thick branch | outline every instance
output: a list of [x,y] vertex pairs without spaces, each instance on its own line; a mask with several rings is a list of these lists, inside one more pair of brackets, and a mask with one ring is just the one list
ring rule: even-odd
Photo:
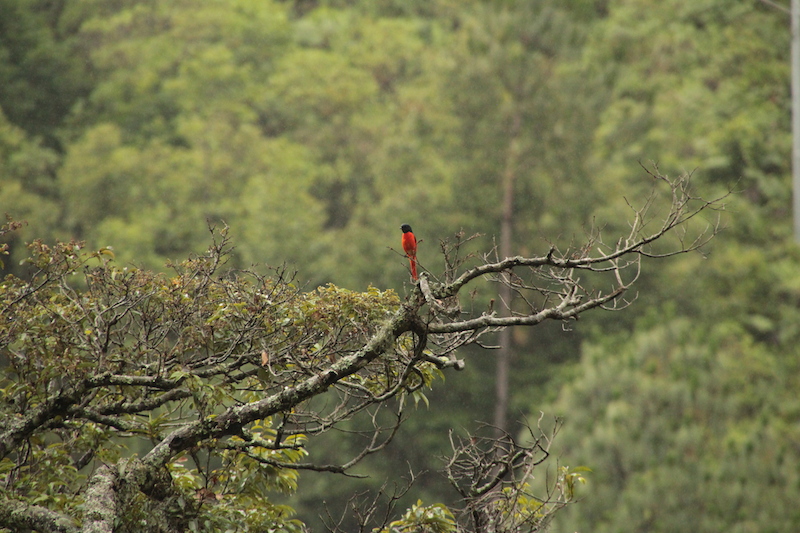
[[115,475],[111,468],[105,465],[101,465],[90,480],[85,494],[84,511],[84,521],[81,533],[113,533],[116,516],[116,504]]
[[4,499],[0,501],[0,525],[19,531],[31,529],[42,532],[65,533],[78,533],[79,529],[72,518],[43,507],[16,500]]
[[5,457],[42,425],[63,414],[73,405],[79,402],[83,397],[87,390],[84,384],[79,384],[59,393],[53,395],[39,407],[32,409],[30,413],[23,418],[8,422],[8,426],[0,433],[0,457]]
[[286,388],[260,401],[232,407],[220,415],[203,419],[185,426],[172,433],[143,457],[139,468],[146,471],[136,473],[137,477],[143,474],[142,482],[146,485],[153,472],[167,463],[172,457],[206,439],[238,434],[243,426],[257,420],[267,418],[278,413],[286,411],[323,392],[340,380],[359,371],[376,359],[390,350],[399,336],[408,331],[417,331],[423,328],[416,314],[416,308],[409,306],[402,306],[391,320],[376,333],[361,349],[350,355],[344,357],[321,372],[302,381],[295,386]]
[[175,380],[167,380],[158,377],[136,376],[121,376],[106,372],[98,376],[91,376],[79,383],[53,394],[45,403],[29,412],[23,417],[7,423],[7,427],[0,432],[0,457],[4,457],[44,424],[59,416],[70,414],[80,416],[85,413],[88,419],[115,427],[123,422],[119,421],[112,422],[112,418],[101,422],[96,416],[130,413],[155,408],[169,401],[190,396],[191,392],[174,389],[154,398],[101,409],[89,416],[90,412],[74,407],[82,401],[89,390],[110,385],[145,385],[161,389],[175,387],[179,383]]

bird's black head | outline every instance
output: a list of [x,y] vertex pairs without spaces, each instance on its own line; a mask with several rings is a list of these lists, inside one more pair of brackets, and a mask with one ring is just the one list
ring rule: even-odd
[[400,226],[403,233],[413,232],[412,231],[412,229],[410,225],[408,224],[404,224]]

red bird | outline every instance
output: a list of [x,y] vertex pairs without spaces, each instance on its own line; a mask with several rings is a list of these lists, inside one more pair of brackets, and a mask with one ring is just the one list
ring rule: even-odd
[[418,280],[416,255],[417,253],[417,241],[410,225],[408,224],[404,224],[400,227],[403,233],[402,238],[402,246],[410,262],[412,278],[414,280]]

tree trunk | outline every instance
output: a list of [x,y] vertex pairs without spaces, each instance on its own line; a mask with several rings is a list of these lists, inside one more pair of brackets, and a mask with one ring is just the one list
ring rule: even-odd
[[[519,111],[513,116],[510,131],[510,138],[502,184],[503,190],[503,200],[501,221],[499,254],[502,259],[512,255],[514,204],[514,185],[517,177],[516,170],[519,153],[519,133],[521,125],[521,117]],[[512,354],[511,339],[511,331],[508,327],[499,332],[499,349],[497,353],[496,366],[494,425],[500,434],[507,431],[507,422],[509,398],[509,371]],[[513,292],[507,283],[501,283],[499,291],[499,312],[501,316],[511,316]]]

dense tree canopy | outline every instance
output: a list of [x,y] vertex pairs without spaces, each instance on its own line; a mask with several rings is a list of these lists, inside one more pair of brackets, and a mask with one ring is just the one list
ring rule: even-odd
[[[638,206],[650,196],[654,174],[674,177],[691,174],[698,191],[712,199],[728,192],[724,229],[703,254],[684,254],[639,273],[634,312],[590,314],[567,328],[556,322],[515,329],[506,341],[511,345],[509,419],[565,417],[555,445],[564,464],[592,468],[580,502],[555,520],[557,531],[618,531],[632,524],[655,531],[798,530],[800,520],[791,509],[797,490],[797,347],[800,255],[791,240],[788,16],[766,2],[668,0],[655,4],[637,0],[437,1],[217,0],[199,2],[0,0],[0,209],[24,225],[2,237],[11,254],[1,257],[3,273],[31,283],[28,243],[41,238],[54,252],[56,242],[87,241],[85,250],[104,250],[85,264],[106,272],[129,269],[110,285],[135,282],[176,296],[186,273],[204,262],[209,224],[227,225],[233,244],[223,268],[250,272],[247,284],[275,278],[295,283],[295,319],[303,312],[358,303],[387,314],[415,289],[406,283],[398,226],[409,221],[420,239],[421,270],[441,276],[449,267],[439,252],[461,230],[460,256],[499,252],[503,234],[510,236],[512,254],[544,258],[553,245],[557,251],[629,233],[629,205]],[[494,407],[494,361],[476,346],[462,346],[458,357],[470,361],[446,386],[424,390],[431,407],[426,416],[409,416],[379,460],[359,463],[370,479],[336,478],[304,471],[297,492],[264,508],[266,520],[292,509],[313,522],[321,500],[343,508],[349,495],[414,472],[414,488],[394,504],[423,520],[427,512],[445,524],[452,518],[427,505],[440,501],[454,509],[447,478],[420,473],[440,470],[478,420],[488,421]],[[372,427],[344,422],[344,431],[316,435],[314,459],[341,465],[361,449],[348,432]],[[72,453],[44,438],[52,468],[80,457],[108,437],[103,431],[77,436],[75,427],[47,428],[62,434]],[[2,473],[41,497],[40,505],[66,511],[57,490],[17,470]],[[502,309],[495,284],[477,282],[465,310]],[[93,326],[76,331],[68,346],[97,344]],[[36,379],[41,394],[61,391],[61,382],[44,372]],[[76,275],[68,284],[77,295],[91,287],[92,278]],[[294,481],[273,475],[261,488],[290,489]],[[525,427],[508,428],[520,448],[530,447]],[[174,476],[207,456],[169,463]],[[581,282],[588,291],[608,291],[608,282],[588,279]],[[515,312],[527,311],[529,302],[516,296],[508,303]],[[151,431],[133,416],[130,431]],[[264,432],[276,430],[277,419],[264,420]],[[83,484],[80,468],[65,483]],[[116,383],[102,395],[129,389]],[[144,453],[137,445],[117,454]],[[200,262],[175,267],[187,256]],[[340,527],[355,527],[352,513]]]

